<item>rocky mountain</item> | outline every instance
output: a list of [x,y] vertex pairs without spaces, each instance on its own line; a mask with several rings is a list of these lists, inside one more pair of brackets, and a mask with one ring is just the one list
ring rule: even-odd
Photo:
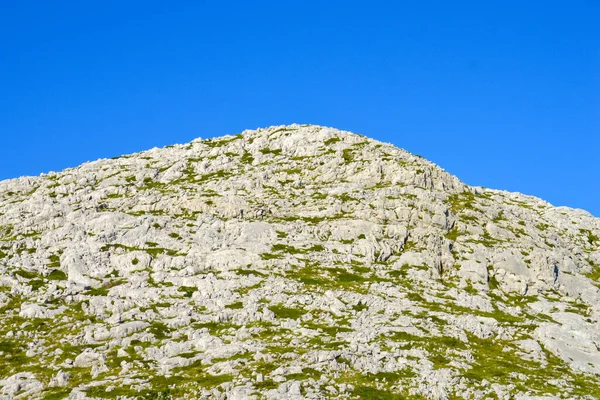
[[291,125],[264,129],[88,163],[61,172],[0,182],[0,399],[62,399],[107,398],[324,399],[600,399],[600,221],[585,211],[553,206],[535,197],[466,185],[431,162],[393,146],[347,132],[311,125]]

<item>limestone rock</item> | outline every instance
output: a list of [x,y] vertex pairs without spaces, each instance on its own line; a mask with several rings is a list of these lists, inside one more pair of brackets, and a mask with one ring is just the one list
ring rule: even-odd
[[277,126],[91,162],[67,170],[0,182],[0,398],[89,398],[93,397],[237,399],[408,398],[449,399],[589,399],[600,398],[600,222],[586,211],[553,206],[540,199],[516,193],[468,186],[433,163],[396,147],[345,131],[311,125]]

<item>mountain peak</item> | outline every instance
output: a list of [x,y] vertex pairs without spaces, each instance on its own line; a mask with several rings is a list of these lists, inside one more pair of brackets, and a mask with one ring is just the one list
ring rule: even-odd
[[10,397],[45,398],[299,398],[600,398],[600,358],[598,328],[600,321],[600,221],[584,211],[552,206],[540,199],[516,193],[469,186],[431,162],[396,147],[360,135],[321,126],[298,124],[265,128],[87,163],[61,172],[0,182],[0,335],[0,392]]

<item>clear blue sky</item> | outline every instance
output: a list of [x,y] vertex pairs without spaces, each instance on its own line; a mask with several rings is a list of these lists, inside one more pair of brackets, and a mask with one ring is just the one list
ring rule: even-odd
[[600,1],[545,1],[259,1],[3,1],[0,10],[0,179],[56,171],[90,160],[254,128],[295,122],[327,125],[364,134],[394,144],[432,160],[467,183],[533,194],[556,204],[583,208],[600,217]]

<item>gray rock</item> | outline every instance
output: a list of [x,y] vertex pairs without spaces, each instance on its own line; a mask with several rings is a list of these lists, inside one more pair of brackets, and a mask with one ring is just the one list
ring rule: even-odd
[[63,389],[70,399],[87,399],[90,386],[114,394],[118,386],[135,393],[163,393],[175,382],[183,397],[226,399],[352,398],[382,395],[435,399],[462,398],[561,398],[586,399],[600,396],[600,283],[600,220],[581,210],[556,207],[531,196],[465,185],[436,165],[396,147],[347,132],[316,126],[290,125],[244,132],[240,135],[193,142],[112,159],[92,162],[60,172],[0,182],[0,371],[0,398],[43,398],[48,387]]

